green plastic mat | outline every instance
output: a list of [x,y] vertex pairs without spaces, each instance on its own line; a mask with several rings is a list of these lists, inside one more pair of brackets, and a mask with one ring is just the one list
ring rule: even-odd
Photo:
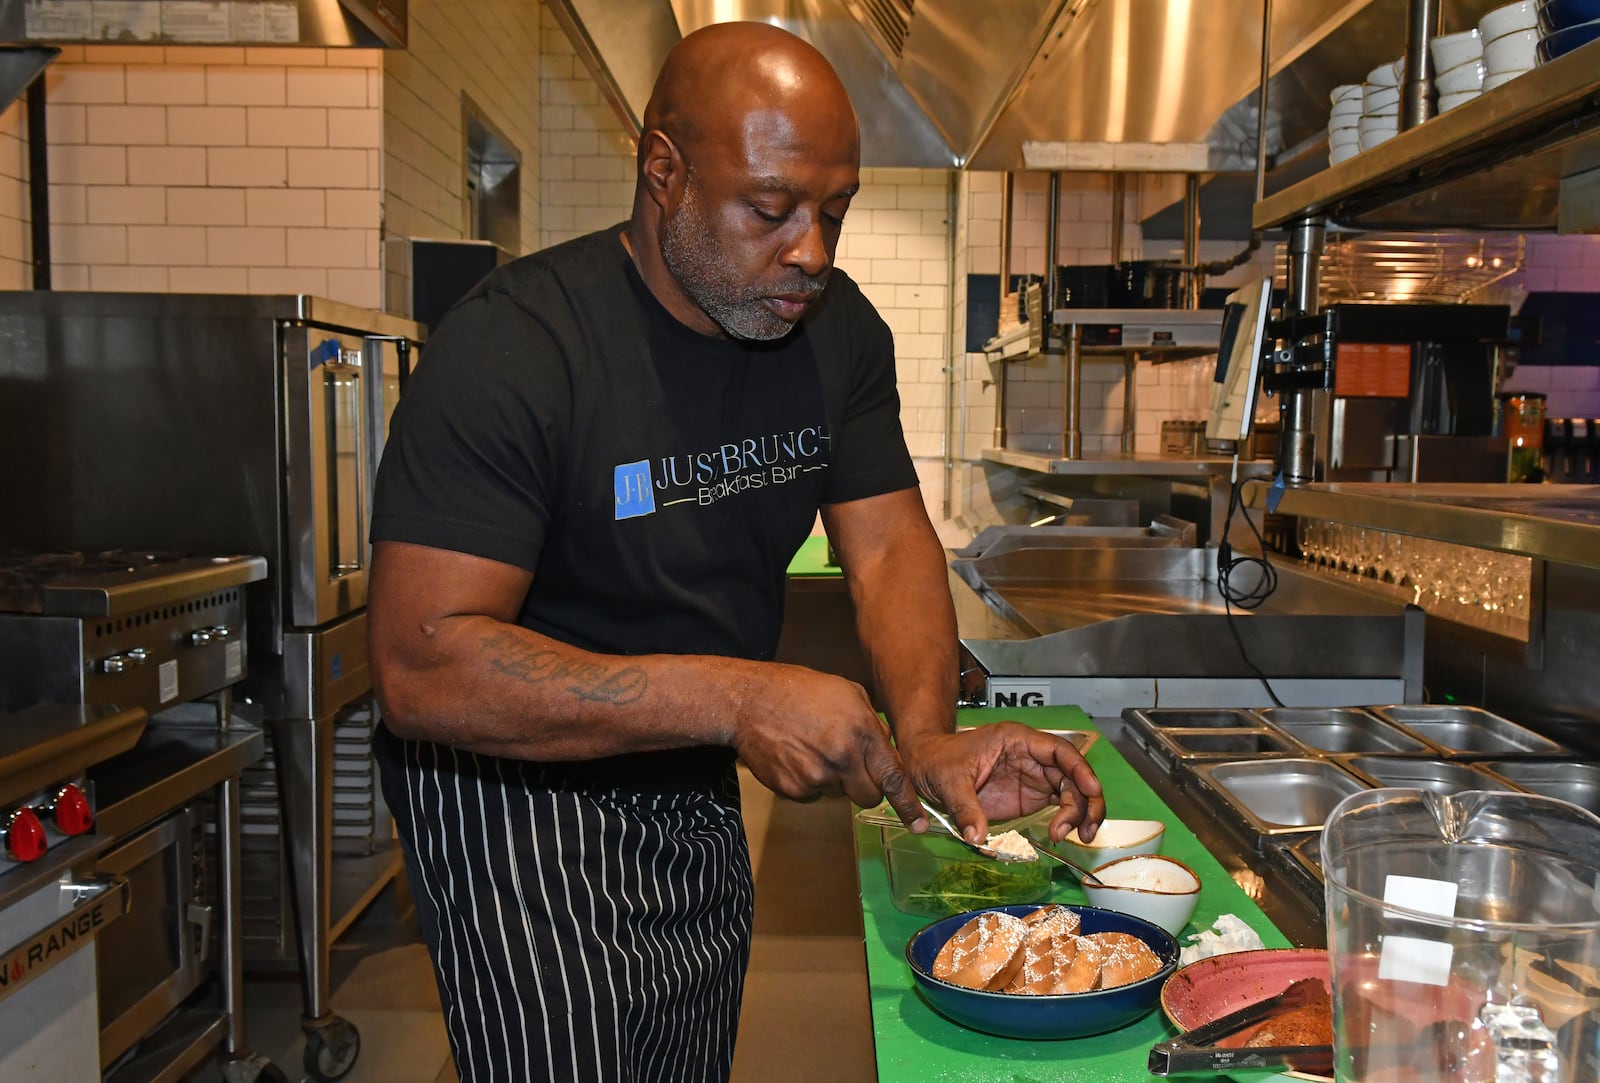
[[839,577],[843,574],[839,565],[827,563],[827,538],[821,535],[808,537],[802,544],[788,566],[787,574],[792,577]]
[[[930,919],[894,909],[877,829],[858,825],[856,832],[872,1015],[879,1079],[885,1083],[957,1083],[1115,1083],[1153,1080],[1146,1070],[1149,1047],[1176,1034],[1158,1009],[1123,1030],[1082,1039],[1059,1041],[1021,1041],[990,1036],[963,1028],[938,1015],[917,993],[903,955],[905,943]],[[1261,934],[1267,947],[1292,946],[1195,837],[1162,802],[1104,736],[1091,747],[1088,758],[1105,787],[1110,817],[1160,820],[1167,825],[1161,852],[1187,863],[1202,879],[1201,895],[1191,925],[1179,935],[1180,943],[1196,929],[1209,928],[1219,914],[1234,913]],[[1090,719],[1075,706],[1013,710],[973,709],[960,712],[962,726],[1009,719],[1049,729],[1096,729]],[[1084,905],[1086,899],[1074,882],[1056,879],[1050,900]]]

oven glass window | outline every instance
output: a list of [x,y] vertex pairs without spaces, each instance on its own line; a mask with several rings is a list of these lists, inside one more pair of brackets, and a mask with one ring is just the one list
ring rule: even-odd
[[328,462],[327,492],[330,530],[329,574],[332,579],[358,571],[364,566],[365,471],[361,373],[359,368],[331,364],[324,367]]

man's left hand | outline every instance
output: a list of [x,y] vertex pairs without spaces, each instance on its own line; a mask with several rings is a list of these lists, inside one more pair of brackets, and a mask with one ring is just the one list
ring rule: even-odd
[[1102,786],[1078,749],[1066,739],[1011,721],[969,727],[953,733],[918,734],[914,742],[899,748],[904,767],[917,792],[943,806],[969,841],[981,843],[989,832],[989,819],[1006,820],[1033,813],[1051,803],[1061,806],[1050,822],[1050,838],[1057,843],[1076,826],[1083,841],[1091,840],[1106,815]]

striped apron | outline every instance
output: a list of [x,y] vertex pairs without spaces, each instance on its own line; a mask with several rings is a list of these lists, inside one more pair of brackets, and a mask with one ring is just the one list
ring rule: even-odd
[[751,933],[753,886],[734,770],[717,790],[654,794],[599,789],[563,778],[558,767],[477,755],[436,744],[399,740],[380,726],[374,740],[386,799],[397,826],[421,929],[434,964],[454,1060],[462,1083],[525,1083],[548,1079],[625,1083],[665,1080],[727,1080],[730,1071]]

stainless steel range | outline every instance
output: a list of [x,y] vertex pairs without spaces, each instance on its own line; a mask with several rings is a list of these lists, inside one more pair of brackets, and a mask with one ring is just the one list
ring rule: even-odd
[[354,1065],[360,1036],[330,1009],[329,959],[332,940],[399,872],[402,863],[374,778],[369,736],[376,721],[366,656],[367,528],[371,486],[391,413],[423,337],[416,323],[311,297],[80,293],[0,295],[0,460],[8,464],[7,514],[0,517],[0,548],[151,546],[186,552],[252,552],[266,557],[268,578],[245,591],[250,661],[242,696],[264,713],[273,768],[247,771],[243,786],[248,957],[256,967],[296,967],[302,976],[308,1072],[318,1079],[338,1079]]
[[240,682],[244,674],[245,585],[266,578],[266,563],[261,557],[188,557],[146,552],[111,551],[95,553],[0,554],[0,713],[42,703],[115,703],[157,711]]
[[[239,852],[239,772],[263,755],[263,734],[234,711],[232,688],[247,675],[245,588],[267,576],[261,557],[197,557],[145,552],[7,554],[0,558],[0,713],[0,772],[0,809],[7,819],[6,849],[17,869],[0,876],[0,895],[20,909],[0,909],[0,930],[40,925],[44,939],[24,940],[9,958],[25,976],[29,958],[51,958],[50,943],[94,932],[92,951],[40,981],[49,997],[30,994],[0,1005],[0,1079],[175,1079],[224,1048],[223,1075],[230,1081],[250,1081],[275,1068],[246,1049],[243,1030]],[[41,1003],[65,1003],[79,1028],[73,1038],[33,1047]],[[221,998],[200,991],[211,973],[221,973]],[[98,1045],[81,1040],[87,1021],[101,1034]]]

